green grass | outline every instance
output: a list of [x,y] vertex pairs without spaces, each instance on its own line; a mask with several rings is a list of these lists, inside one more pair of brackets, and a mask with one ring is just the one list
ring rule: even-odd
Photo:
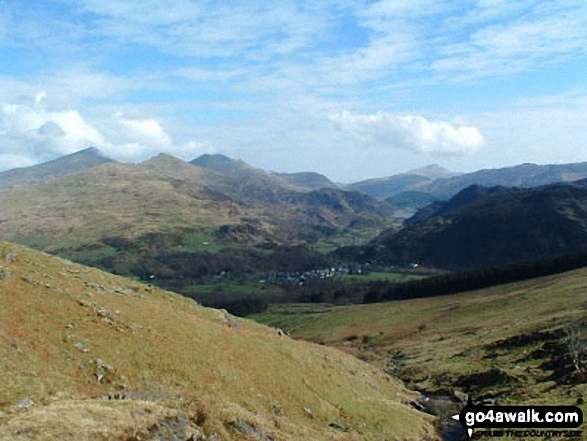
[[312,247],[315,251],[325,254],[327,254],[343,246],[362,245],[367,243],[381,233],[381,228],[357,228],[355,229],[343,229],[338,231],[335,235],[323,238],[319,240]]
[[196,252],[208,251],[214,253],[219,252],[227,248],[228,244],[224,243],[212,234],[204,233],[191,233],[182,237],[181,245],[172,248],[177,251]]
[[104,258],[116,255],[118,253],[115,248],[105,245],[99,244],[95,248],[91,247],[76,249],[70,251],[59,249],[58,253],[60,257],[74,261],[92,263],[96,262]]
[[223,283],[195,285],[190,285],[185,288],[185,291],[189,293],[227,293],[250,294],[258,293],[262,288],[262,286],[258,284],[246,283],[235,283],[221,282]]
[[374,281],[384,281],[388,282],[399,283],[422,279],[427,276],[419,274],[414,274],[402,272],[374,272],[365,274],[340,275],[335,277],[336,281],[347,283],[369,282]]

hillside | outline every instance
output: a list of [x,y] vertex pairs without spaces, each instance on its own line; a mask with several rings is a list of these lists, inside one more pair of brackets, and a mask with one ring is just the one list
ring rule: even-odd
[[292,185],[297,187],[315,190],[326,188],[338,188],[338,186],[325,176],[321,174],[313,172],[300,172],[296,173],[275,173],[275,175]]
[[61,246],[92,243],[106,237],[117,236],[133,238],[149,232],[165,232],[180,228],[206,227],[238,222],[239,209],[228,198],[200,185],[171,178],[135,165],[109,163],[41,185],[1,192],[0,197],[1,216],[0,233],[3,238],[17,239],[35,247],[56,249]]
[[407,209],[416,210],[424,207],[437,201],[437,199],[433,194],[421,191],[411,190],[407,190],[385,198],[385,201],[393,207],[397,209]]
[[212,171],[224,177],[231,185],[221,189],[228,194],[250,203],[278,203],[282,200],[284,196],[292,192],[304,192],[308,189],[299,188],[292,185],[278,176],[263,170],[255,168],[240,160],[236,160],[220,154],[205,154],[189,162],[191,164]]
[[85,170],[97,165],[108,163],[113,161],[105,157],[96,148],[90,148],[68,155],[64,156],[52,161],[41,164],[35,166],[19,168],[0,172],[0,189],[16,187],[22,187],[46,182],[50,180]]
[[[181,161],[168,155],[161,155],[140,165],[106,164],[38,186],[2,192],[0,196],[1,215],[0,234],[5,238],[22,241],[36,247],[43,247],[64,240],[74,241],[95,240],[118,235],[131,238],[148,233],[164,233],[180,229],[213,232],[224,225],[241,226],[250,242],[272,241],[277,242],[301,240],[316,226],[332,229],[345,228],[352,223],[365,223],[382,227],[390,224],[387,206],[366,196],[333,189],[312,191],[302,191],[284,185],[270,186],[267,180],[279,179],[260,171],[252,173],[261,175],[263,179],[231,177]],[[327,193],[328,197],[318,196]]]
[[233,184],[232,182],[221,174],[209,169],[183,161],[169,154],[159,154],[141,163],[142,168],[148,169],[176,179],[193,182],[206,187],[227,193]]
[[373,242],[371,249],[373,256],[390,261],[414,261],[440,268],[451,269],[477,268],[576,253],[587,252],[587,186],[578,184],[556,184],[532,189],[508,189],[501,187],[489,188],[472,186],[462,191],[446,202],[434,204],[425,208],[408,221],[409,226],[398,232],[391,231],[383,233]]
[[418,190],[426,184],[437,179],[443,179],[456,174],[436,165],[430,165],[430,166],[418,169],[411,170],[405,173],[382,178],[370,179],[354,183],[348,185],[348,188],[366,193],[378,199],[384,199],[397,194],[412,190]]
[[516,187],[527,188],[536,187],[559,182],[573,182],[587,177],[587,163],[576,163],[572,164],[563,164],[547,165],[525,164],[497,169],[487,169],[461,175],[433,181],[423,186],[422,190],[433,194],[440,199],[448,199],[463,189],[471,185]]
[[230,158],[222,154],[205,154],[189,162],[191,164],[217,172],[224,175],[230,175],[234,177],[239,177],[255,175],[262,175],[269,176],[270,174],[259,169],[253,167],[240,160]]
[[384,178],[371,179],[351,184],[347,187],[355,190],[362,191],[374,197],[387,200],[390,204],[399,208],[422,208],[427,201],[442,200],[447,200],[462,190],[472,185],[479,185],[489,187],[496,186],[530,188],[561,182],[573,182],[587,177],[587,163],[573,163],[548,165],[524,164],[496,169],[486,169],[464,174],[456,174],[437,166],[431,166]]
[[476,402],[485,401],[502,405],[575,405],[580,402],[584,413],[587,407],[582,400],[587,393],[587,352],[583,345],[579,370],[574,365],[573,345],[581,341],[584,346],[587,324],[587,268],[560,274],[453,295],[366,305],[342,306],[318,305],[281,305],[272,307],[268,313],[252,316],[259,322],[282,328],[296,338],[318,342],[344,350],[403,379],[409,387],[422,391],[429,399],[422,404],[448,417],[461,407],[464,394],[470,393]]
[[164,439],[237,440],[332,440],[435,439],[430,417],[413,409],[408,403],[416,397],[397,381],[353,357],[322,346],[291,340],[274,329],[233,317],[222,311],[204,308],[189,299],[11,244],[1,243],[0,287],[2,306],[0,310],[0,439],[41,440],[79,439],[96,440]]
[[358,236],[366,242],[394,224],[388,205],[363,194],[336,189],[311,190],[294,188],[265,172],[255,171],[245,177],[224,174],[182,161],[169,155],[160,155],[138,165],[107,163],[44,184],[0,192],[0,238],[23,244],[118,274],[141,278],[204,301],[204,296],[195,285],[212,283],[242,281],[245,277],[255,284],[272,271],[302,271],[312,262],[324,267],[331,267],[330,260],[316,250],[327,251]]

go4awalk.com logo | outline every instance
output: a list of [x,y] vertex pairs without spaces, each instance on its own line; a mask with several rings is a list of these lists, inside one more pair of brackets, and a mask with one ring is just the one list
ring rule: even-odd
[[[486,437],[545,437],[558,438],[581,437],[582,433],[577,429],[583,422],[582,410],[578,407],[572,406],[497,406],[475,405],[470,396],[467,404],[459,414],[452,417],[461,423],[469,436],[477,438]],[[490,429],[477,432],[476,429]]]

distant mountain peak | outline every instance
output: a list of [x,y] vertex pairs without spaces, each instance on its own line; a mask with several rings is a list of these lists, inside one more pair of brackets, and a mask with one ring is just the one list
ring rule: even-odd
[[145,165],[154,164],[187,164],[187,162],[180,159],[170,154],[166,153],[160,153],[155,156],[151,157],[141,163],[141,164]]
[[109,161],[113,161],[108,156],[97,147],[92,146],[61,157],[56,159],[55,161],[62,159],[66,159],[69,157],[83,156],[92,157],[96,157],[108,159]]
[[251,169],[253,168],[241,160],[231,158],[223,154],[204,154],[189,162],[192,164],[222,172],[231,172],[244,169]]
[[201,155],[197,158],[194,160],[207,160],[211,159],[220,160],[231,161],[235,161],[235,159],[231,158],[226,155],[220,153],[216,153],[210,154],[206,153]]
[[42,183],[57,178],[70,174],[79,172],[95,166],[115,161],[105,156],[97,147],[89,147],[44,163],[28,167],[19,168],[5,171],[0,173],[0,188],[20,187]]
[[457,173],[451,171],[437,164],[430,164],[430,165],[423,167],[415,169],[410,170],[404,174],[409,175],[418,175],[434,179],[442,177],[448,177],[456,175]]
[[216,154],[204,154],[189,162],[210,162],[223,163],[221,162],[228,163],[236,163],[245,164],[245,162],[239,159],[235,159],[223,154],[218,153]]
[[255,177],[264,176],[271,176],[268,172],[251,166],[243,161],[238,159],[234,159],[222,154],[205,154],[189,162],[190,164],[199,166],[216,172],[221,174],[233,176],[257,176]]

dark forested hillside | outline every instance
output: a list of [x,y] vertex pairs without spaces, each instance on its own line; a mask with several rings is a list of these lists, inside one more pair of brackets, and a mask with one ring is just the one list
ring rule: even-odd
[[389,231],[382,234],[366,248],[359,250],[365,260],[370,258],[387,262],[417,262],[445,269],[465,269],[507,264],[516,262],[583,252],[587,250],[587,186],[578,184],[558,184],[531,189],[486,188],[477,186],[467,188],[448,201],[427,207],[415,216],[408,227],[399,232]]

